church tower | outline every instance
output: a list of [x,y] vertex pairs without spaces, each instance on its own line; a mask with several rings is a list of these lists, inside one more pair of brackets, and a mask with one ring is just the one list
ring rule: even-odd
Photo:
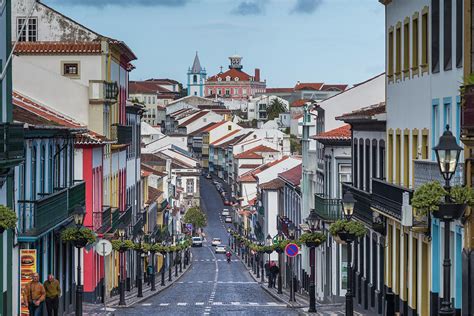
[[202,68],[200,62],[197,51],[196,53],[192,67],[188,69],[188,82],[187,86],[188,90],[188,95],[193,95],[197,96],[204,97],[204,87],[206,79],[206,72],[205,68]]

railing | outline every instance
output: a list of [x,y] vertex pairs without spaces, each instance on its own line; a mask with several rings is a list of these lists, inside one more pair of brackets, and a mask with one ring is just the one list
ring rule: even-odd
[[[440,172],[438,164],[436,161],[428,160],[414,160],[414,178],[415,180],[414,185],[416,189],[421,185],[427,182],[432,181],[437,181],[444,184],[444,180]],[[451,180],[451,185],[463,185],[464,164],[459,162],[456,172]]]
[[368,192],[359,189],[347,183],[342,183],[343,192],[350,191],[356,201],[354,207],[354,217],[365,223],[369,225],[373,225],[373,216],[371,208],[371,194]]
[[93,102],[104,102],[113,103],[117,102],[118,93],[119,91],[117,82],[110,82],[98,80],[91,80],[89,86],[89,100]]
[[5,165],[13,166],[21,162],[24,158],[24,130],[22,124],[0,123],[0,166]]
[[464,87],[463,102],[461,120],[461,124],[462,134],[469,136],[472,136],[474,132],[474,85],[468,85]]
[[316,193],[315,196],[315,212],[322,220],[332,222],[343,218],[342,204],[340,199],[335,199],[324,197],[324,195]]
[[117,140],[117,144],[130,144],[132,141],[132,126],[128,126],[117,124],[113,124],[111,127],[111,139],[116,140]]
[[20,222],[19,224],[20,234],[32,236],[36,236],[54,227],[69,218],[73,213],[76,207],[85,205],[85,183],[81,181],[72,187],[66,188],[59,191],[43,197],[41,199],[34,201],[19,201]]
[[413,190],[409,189],[389,183],[385,181],[377,179],[372,179],[372,206],[381,212],[394,218],[398,220],[402,220],[402,206],[409,203],[413,194]]

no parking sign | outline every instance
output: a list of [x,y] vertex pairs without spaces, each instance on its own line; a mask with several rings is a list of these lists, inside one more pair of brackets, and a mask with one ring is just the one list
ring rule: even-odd
[[289,243],[285,248],[285,252],[288,257],[296,257],[294,256],[298,255],[299,249],[297,245],[293,243]]

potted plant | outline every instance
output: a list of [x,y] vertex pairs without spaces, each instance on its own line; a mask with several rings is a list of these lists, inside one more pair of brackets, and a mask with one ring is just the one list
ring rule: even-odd
[[357,221],[339,220],[330,225],[329,230],[332,236],[334,236],[336,240],[339,238],[339,240],[346,241],[355,240],[353,239],[362,237],[366,234],[367,230],[363,224]]
[[134,243],[130,240],[111,240],[112,248],[117,251],[123,252],[129,249],[134,249]]
[[[431,214],[435,217],[441,219],[449,219],[451,220],[460,218],[465,212],[467,205],[471,206],[474,205],[474,192],[471,188],[459,186],[455,186],[450,189],[449,192],[444,189],[439,182],[434,181],[432,182],[428,182],[420,186],[415,192],[411,201],[412,205],[415,209],[415,216],[419,218]],[[446,196],[448,201],[446,203]]]
[[82,248],[86,246],[95,242],[96,241],[96,237],[95,233],[91,230],[85,227],[77,228],[71,227],[66,229],[61,232],[61,239],[65,242],[72,242],[76,248]]
[[300,236],[299,241],[300,243],[304,243],[307,247],[318,247],[321,243],[325,242],[327,238],[323,233],[319,232],[306,232],[308,233],[304,233]]
[[267,246],[263,246],[263,252],[268,253],[266,254],[271,254],[274,250],[274,246],[270,246],[266,245]]
[[16,226],[17,221],[17,217],[14,211],[3,205],[0,205],[0,234],[1,234],[6,230],[10,229],[14,229]]

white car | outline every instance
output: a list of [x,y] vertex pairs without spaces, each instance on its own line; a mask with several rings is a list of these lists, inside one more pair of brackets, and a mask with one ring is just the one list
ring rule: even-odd
[[217,246],[221,244],[221,239],[219,238],[213,238],[212,242],[212,246]]
[[202,247],[202,243],[203,243],[202,237],[192,237],[192,246],[195,247]]
[[226,208],[225,207],[222,211],[221,215],[224,216],[230,216],[230,213],[229,209]]
[[232,217],[230,216],[226,216],[225,219],[225,223],[232,223]]
[[224,245],[220,244],[218,245],[217,245],[215,249],[215,253],[226,253],[226,247]]

